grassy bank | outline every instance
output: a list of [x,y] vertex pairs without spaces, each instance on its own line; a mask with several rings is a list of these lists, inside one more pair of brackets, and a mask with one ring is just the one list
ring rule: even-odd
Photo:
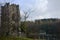
[[16,37],[0,37],[0,40],[34,40],[29,38],[28,38]]

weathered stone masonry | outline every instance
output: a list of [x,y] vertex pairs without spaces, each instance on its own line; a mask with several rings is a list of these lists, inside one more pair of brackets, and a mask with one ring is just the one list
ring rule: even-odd
[[14,32],[17,33],[18,32],[18,28],[20,25],[20,16],[19,5],[13,4],[9,5],[11,4],[7,3],[3,6],[1,6],[1,28],[2,32],[1,30],[0,34],[1,32],[3,36],[4,33],[4,35],[8,35],[8,33],[11,34]]

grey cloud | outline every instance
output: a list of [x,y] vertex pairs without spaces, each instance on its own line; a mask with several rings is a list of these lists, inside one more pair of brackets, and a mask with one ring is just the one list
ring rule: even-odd
[[51,16],[53,18],[60,18],[60,0],[48,0],[48,12]]

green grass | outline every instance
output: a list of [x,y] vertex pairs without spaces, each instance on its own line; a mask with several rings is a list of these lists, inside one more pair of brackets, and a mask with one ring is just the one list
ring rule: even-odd
[[16,37],[0,37],[0,40],[34,40],[29,38],[28,38]]

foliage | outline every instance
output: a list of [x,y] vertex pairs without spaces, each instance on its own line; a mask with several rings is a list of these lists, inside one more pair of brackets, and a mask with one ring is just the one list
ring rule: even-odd
[[21,26],[20,29],[21,27],[21,32],[26,32],[27,27],[25,22],[21,22]]

